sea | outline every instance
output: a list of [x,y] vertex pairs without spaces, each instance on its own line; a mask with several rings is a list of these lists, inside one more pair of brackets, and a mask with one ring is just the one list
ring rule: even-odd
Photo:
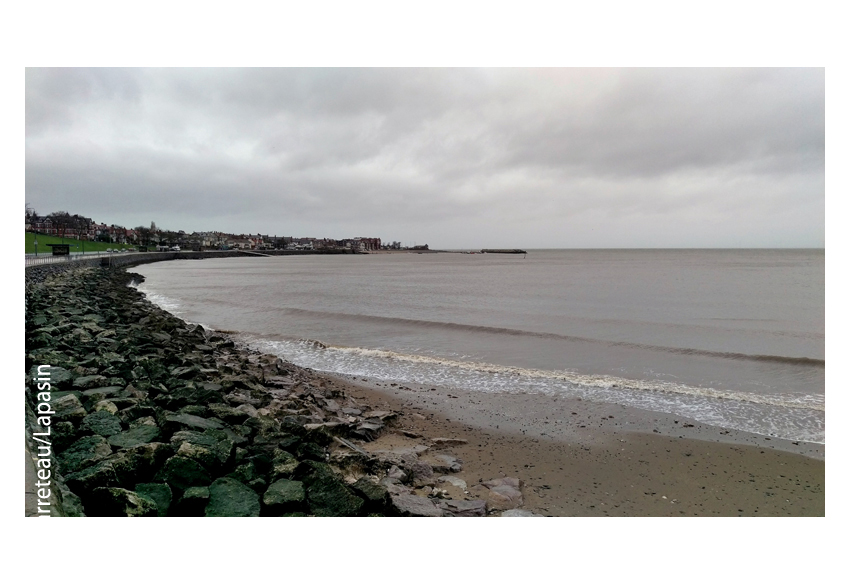
[[147,279],[138,287],[153,302],[185,320],[234,334],[245,344],[314,370],[390,382],[449,387],[482,395],[504,392],[570,397],[683,416],[705,424],[786,439],[825,444],[825,254],[823,249],[666,250],[527,250],[527,254],[440,253],[390,253],[229,258],[151,263],[132,268]]

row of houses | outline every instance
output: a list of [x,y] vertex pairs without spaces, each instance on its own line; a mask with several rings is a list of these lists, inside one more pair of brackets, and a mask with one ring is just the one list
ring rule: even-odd
[[186,233],[182,230],[177,232],[158,230],[153,223],[150,229],[138,228],[143,233],[117,225],[107,225],[79,215],[57,214],[50,216],[39,216],[33,213],[27,213],[26,230],[58,237],[65,237],[93,241],[106,241],[111,243],[132,244],[154,243],[196,250],[217,249],[273,250],[277,249],[300,250],[346,250],[354,252],[366,252],[384,249],[402,249],[400,242],[383,245],[380,238],[368,237],[358,237],[346,239],[281,237],[258,234],[238,235],[215,231]]
[[139,234],[133,229],[128,229],[122,226],[97,223],[89,218],[77,215],[70,215],[66,217],[56,218],[45,216],[31,215],[26,224],[26,230],[58,237],[66,237],[92,241],[107,241],[111,243],[137,243]]

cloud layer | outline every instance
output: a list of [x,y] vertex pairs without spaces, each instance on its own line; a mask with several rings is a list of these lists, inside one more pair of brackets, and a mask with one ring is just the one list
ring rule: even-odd
[[40,212],[64,210],[127,226],[155,223],[166,228],[327,237],[372,236],[441,248],[512,247],[801,247],[824,246],[824,69],[28,69],[26,79],[26,200]]

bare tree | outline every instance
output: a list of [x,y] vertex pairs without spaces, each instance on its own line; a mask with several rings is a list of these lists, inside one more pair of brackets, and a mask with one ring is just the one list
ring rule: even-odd
[[73,225],[74,221],[67,211],[59,211],[49,214],[48,216],[54,225],[55,225],[60,237],[64,238],[66,233],[69,229],[73,230]]
[[151,239],[152,233],[151,229],[141,226],[139,226],[134,228],[138,235],[139,239],[139,243],[142,245],[148,245]]

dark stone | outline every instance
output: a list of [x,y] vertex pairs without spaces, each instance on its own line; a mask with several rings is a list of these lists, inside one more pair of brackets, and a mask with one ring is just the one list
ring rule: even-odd
[[263,496],[263,514],[269,516],[279,516],[283,513],[300,510],[305,502],[306,496],[303,483],[284,479],[280,479],[270,485]]
[[80,425],[81,430],[108,437],[121,432],[122,428],[120,419],[107,411],[103,410],[87,415],[82,421]]
[[82,394],[87,401],[87,403],[93,404],[107,397],[116,396],[123,391],[123,386],[106,386],[104,387],[97,387],[83,391]]
[[258,494],[250,488],[231,478],[219,478],[210,485],[209,490],[210,495],[209,502],[206,508],[205,515],[209,517],[258,517],[260,513],[260,503]]
[[132,448],[144,444],[156,441],[162,436],[158,427],[154,425],[139,425],[126,431],[110,436],[108,441],[110,445],[116,448]]
[[155,501],[136,492],[121,488],[107,487],[100,487],[95,489],[87,499],[85,506],[86,513],[90,516],[129,517],[149,517],[158,515],[157,505]]
[[358,495],[366,501],[366,511],[379,511],[385,509],[390,503],[390,498],[388,490],[384,485],[374,482],[367,477],[363,476],[351,485],[351,489]]
[[402,516],[427,517],[439,517],[443,515],[442,510],[437,507],[431,500],[426,498],[408,494],[391,495],[392,506],[397,513]]
[[486,501],[478,499],[469,501],[461,500],[445,500],[440,503],[440,507],[446,516],[457,517],[482,517],[486,516]]
[[296,447],[294,455],[301,460],[313,460],[319,462],[325,462],[327,459],[327,455],[325,449],[315,443],[309,442],[302,442]]
[[172,414],[164,416],[164,428],[168,434],[181,430],[193,430],[202,431],[206,429],[220,429],[224,428],[223,422],[214,418],[202,418],[198,416],[187,414]]
[[156,480],[167,483],[172,489],[181,493],[190,487],[197,486],[205,486],[209,485],[212,479],[207,471],[196,461],[180,456],[173,456],[166,461],[164,466],[157,475]]
[[71,490],[82,497],[84,493],[89,492],[98,487],[118,487],[129,488],[139,482],[147,482],[165,458],[171,455],[173,451],[170,446],[160,443],[151,443],[122,451],[81,470],[66,476],[66,483]]
[[212,415],[220,419],[229,424],[238,425],[246,421],[250,416],[247,412],[224,404],[214,403],[207,406]]
[[161,483],[141,483],[136,485],[134,490],[140,495],[156,502],[158,516],[167,516],[172,500],[172,493],[171,489],[167,484]]
[[290,477],[297,467],[299,463],[298,459],[288,452],[278,449],[273,452],[273,455],[271,473],[272,480]]
[[53,409],[56,413],[53,415],[56,419],[68,421],[74,424],[78,424],[87,414],[80,399],[74,394],[67,394],[52,401]]
[[61,471],[65,475],[77,472],[91,465],[112,455],[112,450],[106,439],[101,436],[87,436],[76,441],[57,457]]
[[184,517],[199,517],[204,516],[205,511],[210,499],[210,491],[209,487],[189,487],[184,491],[183,495],[173,511],[172,515]]
[[108,379],[102,375],[90,375],[76,378],[73,383],[73,386],[78,389],[89,389],[104,386]]
[[364,504],[363,500],[352,492],[332,470],[327,464],[314,461],[305,461],[298,465],[293,477],[305,484],[310,513],[319,516],[355,516],[359,514]]

